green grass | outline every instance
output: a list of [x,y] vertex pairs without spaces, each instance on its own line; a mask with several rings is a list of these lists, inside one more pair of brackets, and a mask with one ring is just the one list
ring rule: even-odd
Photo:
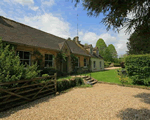
[[[99,81],[107,82],[121,84],[119,80],[118,73],[117,75],[117,70],[115,69],[113,70],[108,70],[96,72],[91,72],[91,77],[94,78]],[[90,76],[89,72],[87,75]],[[84,75],[83,73],[82,75]]]

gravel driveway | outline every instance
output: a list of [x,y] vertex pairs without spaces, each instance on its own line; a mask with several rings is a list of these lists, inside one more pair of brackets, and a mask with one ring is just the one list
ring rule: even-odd
[[3,120],[101,120],[105,119],[110,120],[123,120],[127,119],[128,120],[150,120],[150,92],[149,90],[134,88],[118,86],[119,85],[112,85],[96,83],[92,88],[75,88],[68,92],[54,97],[49,96],[35,101],[25,105],[20,106],[0,114],[0,119]]

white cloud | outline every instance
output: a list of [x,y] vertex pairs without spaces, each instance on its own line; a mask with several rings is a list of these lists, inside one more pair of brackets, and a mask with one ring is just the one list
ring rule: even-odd
[[119,56],[126,53],[127,49],[127,45],[125,44],[129,41],[126,39],[128,39],[130,35],[124,33],[125,29],[123,29],[117,34],[112,36],[110,33],[97,34],[93,32],[89,32],[85,31],[87,32],[80,31],[79,34],[79,40],[80,40],[82,44],[89,43],[87,44],[92,44],[94,48],[96,44],[96,43],[99,38],[102,38],[105,42],[107,45],[108,46],[109,44],[113,44],[115,47]]
[[0,15],[2,16],[6,16],[6,14],[1,8],[0,10]]
[[50,7],[54,5],[55,4],[54,0],[51,0],[47,1],[41,0],[43,6],[44,5],[49,6]]
[[34,4],[34,1],[32,0],[13,0],[16,2],[22,5],[30,5]]
[[70,31],[69,33],[70,27],[69,23],[63,20],[62,18],[56,17],[52,14],[47,14],[47,13],[42,15],[31,17],[29,17],[25,16],[25,17],[20,19],[19,17],[18,20],[23,23],[33,27],[41,30],[55,35],[61,37],[66,38],[70,37]]
[[30,9],[34,10],[35,11],[39,9],[39,7],[31,6],[30,5]]

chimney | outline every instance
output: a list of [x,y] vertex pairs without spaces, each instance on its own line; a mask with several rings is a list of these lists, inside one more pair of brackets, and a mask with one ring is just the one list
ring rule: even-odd
[[73,38],[73,42],[74,41],[78,44],[80,44],[79,37],[77,36]]

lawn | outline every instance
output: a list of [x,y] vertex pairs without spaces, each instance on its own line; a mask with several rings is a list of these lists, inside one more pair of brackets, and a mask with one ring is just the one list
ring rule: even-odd
[[[121,84],[119,80],[118,73],[117,75],[117,70],[115,69],[111,70],[108,70],[96,72],[92,72],[91,75],[91,77],[97,79],[99,81],[101,81],[113,83]],[[90,74],[86,74],[89,76],[90,76]]]

